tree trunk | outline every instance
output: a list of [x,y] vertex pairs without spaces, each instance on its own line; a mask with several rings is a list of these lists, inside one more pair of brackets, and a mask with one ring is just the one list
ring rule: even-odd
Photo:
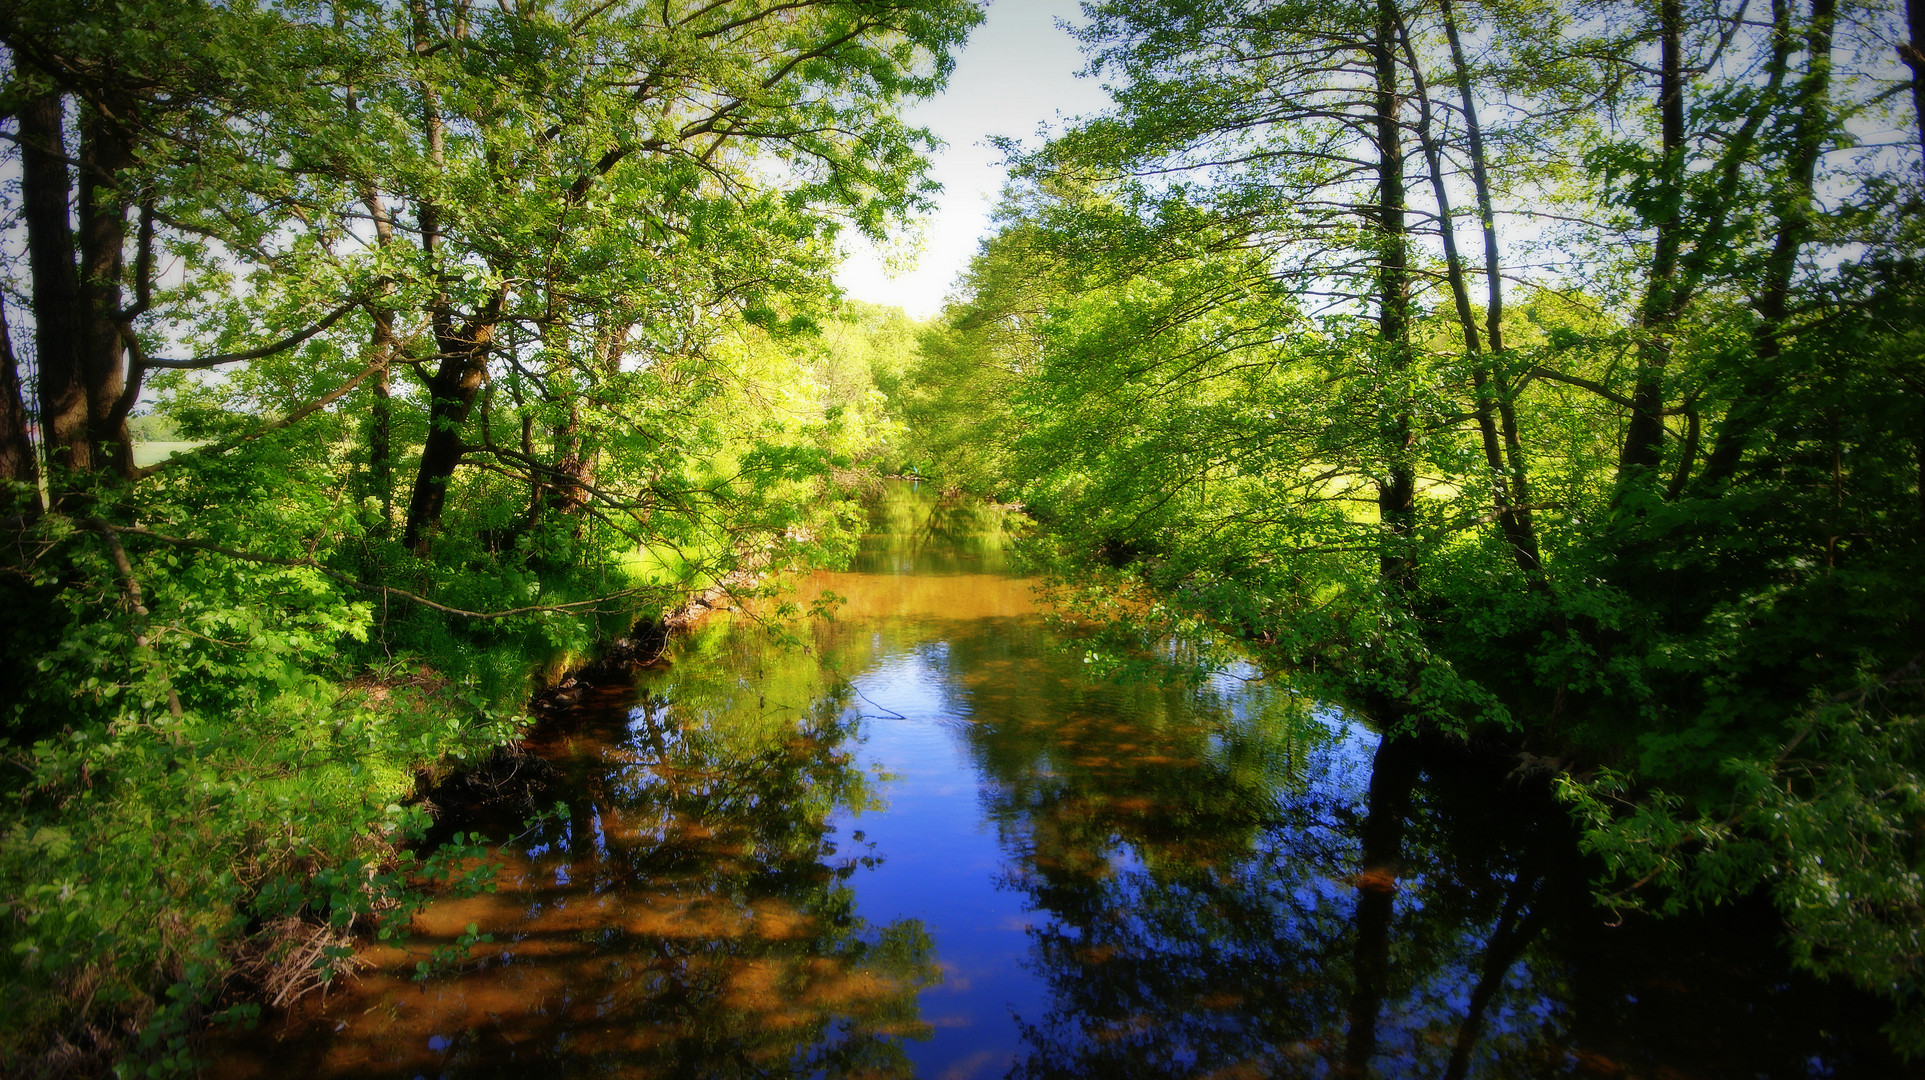
[[1682,0],[1659,0],[1659,17],[1661,46],[1659,92],[1662,158],[1659,181],[1666,192],[1666,204],[1658,216],[1651,269],[1639,315],[1641,333],[1638,345],[1636,379],[1631,397],[1632,409],[1619,460],[1619,483],[1648,481],[1661,463],[1663,450],[1664,382],[1670,347],[1669,334],[1677,313],[1678,272],[1682,230],[1682,179],[1685,144]]
[[[376,536],[384,539],[391,535],[394,488],[392,438],[392,365],[398,346],[395,333],[393,311],[378,305],[369,305],[367,309],[373,325],[369,351],[383,364],[374,377],[369,432],[369,483],[380,504],[380,517],[374,531]],[[393,245],[394,225],[385,201],[373,182],[363,181],[362,200],[375,230],[378,245],[384,252]],[[347,99],[349,109],[358,113],[358,100],[350,86]]]
[[1812,231],[1813,199],[1816,167],[1822,155],[1831,120],[1829,90],[1836,0],[1811,0],[1811,20],[1805,33],[1809,67],[1799,89],[1793,148],[1777,207],[1779,227],[1753,307],[1760,318],[1752,333],[1759,377],[1749,383],[1722,425],[1699,481],[1700,488],[1713,490],[1732,476],[1750,439],[1764,426],[1780,384],[1773,374],[1790,310],[1791,285],[1800,251]]
[[0,301],[0,481],[23,485],[27,491],[18,504],[10,502],[1,505],[17,505],[30,515],[37,515],[41,509],[37,463],[28,433],[28,414],[22,395],[22,386],[4,303]]
[[[431,194],[417,199],[416,217],[423,255],[436,274],[437,291],[430,303],[430,318],[440,360],[430,384],[429,424],[404,530],[404,545],[419,554],[425,554],[430,534],[438,527],[446,499],[446,490],[462,454],[461,432],[485,375],[485,354],[494,332],[493,320],[482,322],[479,314],[467,334],[456,331],[439,252],[443,226],[440,204]],[[422,75],[417,80],[422,110],[422,133],[429,162],[439,166],[445,157],[445,125],[432,81]],[[410,0],[414,53],[425,57],[435,45],[426,0]]]
[[[576,516],[576,529],[579,536],[581,512],[589,500],[589,489],[595,485],[599,448],[591,446],[584,434],[581,413],[582,393],[569,393],[566,419],[549,430],[555,466],[544,478],[530,513],[531,524],[548,513]],[[618,374],[621,357],[625,351],[631,324],[618,319],[613,325],[604,324],[595,332],[589,377],[591,384]]]
[[[430,194],[417,199],[417,224],[423,255],[435,273],[438,287],[431,309],[432,328],[437,340],[445,340],[453,334],[453,320],[449,310],[445,276],[439,263],[443,222],[439,202]],[[422,131],[428,161],[438,169],[445,161],[445,122],[439,111],[439,97],[432,82],[423,75],[416,79],[422,107]],[[432,29],[425,0],[410,0],[414,53],[424,57],[432,48]]]
[[396,345],[392,313],[384,309],[371,309],[374,326],[370,349],[386,363],[375,373],[372,389],[373,397],[369,431],[369,481],[380,506],[380,518],[376,530],[378,536],[385,537],[391,534],[394,489],[392,447],[391,365]]
[[[1907,40],[1898,47],[1901,57],[1911,70],[1913,76],[1911,85],[1915,111],[1915,121],[1921,158],[1921,167],[1925,169],[1925,0],[1906,0]],[[1918,527],[1919,536],[1925,539],[1925,418],[1920,418],[1920,433],[1915,439]]]
[[1921,157],[1921,165],[1925,167],[1925,0],[1907,0],[1907,29],[1908,41],[1900,45],[1900,56],[1913,72],[1912,88],[1915,110],[1915,120]]
[[[1440,0],[1443,23],[1450,49],[1470,151],[1471,173],[1480,222],[1486,275],[1485,343],[1489,356],[1500,361],[1506,351],[1502,327],[1503,283],[1493,198],[1482,131],[1471,89],[1469,72],[1450,0]],[[1511,531],[1507,535],[1526,570],[1543,580],[1541,559],[1530,502],[1530,486],[1515,404],[1510,386],[1500,369],[1493,377],[1497,415],[1502,436],[1506,478],[1509,485]]]
[[1415,471],[1412,456],[1416,433],[1408,401],[1409,335],[1408,257],[1405,214],[1406,202],[1395,50],[1398,17],[1393,0],[1379,0],[1377,33],[1370,49],[1375,68],[1374,112],[1379,163],[1378,203],[1376,210],[1379,249],[1377,271],[1380,317],[1380,346],[1389,376],[1391,401],[1385,403],[1379,423],[1381,444],[1386,460],[1378,494],[1379,518],[1385,534],[1379,569],[1384,580],[1400,598],[1414,589]]
[[78,477],[94,468],[85,382],[82,370],[82,301],[70,215],[73,186],[65,150],[64,102],[59,94],[46,94],[27,103],[18,111],[22,149],[22,206],[31,272],[40,431],[49,469],[53,503],[63,505],[76,490]]
[[128,383],[122,327],[124,260],[130,202],[116,180],[120,171],[132,164],[132,155],[120,127],[94,110],[83,110],[81,166],[79,170],[79,221],[80,283],[85,322],[82,355],[94,469],[128,477],[134,472],[126,417],[133,403],[127,396]]
[[430,384],[429,423],[416,480],[412,491],[403,543],[418,554],[426,554],[428,541],[438,526],[446,503],[447,488],[465,450],[462,433],[486,373],[486,360],[500,315],[505,306],[508,286],[502,285],[465,328],[438,339],[441,361]]
[[[1435,136],[1430,94],[1406,27],[1399,25],[1399,41],[1412,72],[1420,113],[1418,129],[1438,209],[1440,238],[1446,259],[1446,277],[1470,362],[1476,415],[1499,524],[1516,564],[1536,584],[1543,583],[1538,549],[1528,511],[1518,507],[1513,494],[1523,488],[1521,462],[1507,461],[1505,442],[1499,433],[1496,412],[1502,408],[1508,415],[1510,434],[1515,439],[1515,418],[1504,387],[1492,378],[1470,301],[1466,273],[1456,241],[1453,211],[1444,175],[1442,153]],[[1481,145],[1461,53],[1454,52],[1466,118],[1471,127],[1476,154],[1475,172],[1482,174]],[[1485,228],[1487,265],[1495,300],[1501,304],[1494,230]],[[1480,210],[1489,202],[1488,185],[1479,185]],[[1455,42],[1454,25],[1448,31]]]

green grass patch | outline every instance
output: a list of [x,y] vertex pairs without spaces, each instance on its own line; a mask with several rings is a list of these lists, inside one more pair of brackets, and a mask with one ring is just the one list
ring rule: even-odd
[[152,465],[176,455],[188,452],[208,444],[209,440],[175,440],[167,441],[134,442],[132,453],[136,466],[145,467]]

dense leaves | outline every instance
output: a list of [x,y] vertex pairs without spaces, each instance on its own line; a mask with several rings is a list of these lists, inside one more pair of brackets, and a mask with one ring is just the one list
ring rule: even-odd
[[931,400],[1008,399],[939,445],[955,474],[1017,493],[1052,529],[1048,560],[1070,596],[1141,590],[1089,608],[1112,624],[1110,659],[1161,635],[1241,638],[1392,728],[1419,727],[1509,743],[1563,770],[1563,787],[1611,874],[1599,887],[1614,903],[1671,907],[1770,892],[1800,963],[1892,996],[1901,1009],[1892,1036],[1915,1053],[1925,992],[1919,744],[1925,399],[1920,396],[1919,123],[1902,92],[1911,80],[1888,43],[1918,34],[1893,4],[1817,3],[1480,4],[1381,2],[1088,4],[1082,34],[1093,69],[1114,80],[1115,107],[1031,151],[929,369],[977,389],[944,386]]
[[[530,687],[697,591],[846,552],[851,520],[837,496],[890,447],[882,405],[901,373],[899,316],[837,306],[827,275],[840,229],[879,236],[923,203],[928,135],[900,119],[902,102],[938,91],[978,9],[959,0],[809,0],[799,3],[156,2],[113,5],[11,4],[0,17],[7,152],[23,180],[6,204],[5,553],[0,562],[7,683],[0,690],[0,752],[13,776],[0,833],[0,972],[9,998],[31,1002],[0,1021],[0,1069],[40,1073],[190,1069],[190,1037],[207,1014],[287,995],[347,964],[347,932],[404,930],[411,897],[452,858],[416,863],[416,783],[512,741]],[[134,445],[134,428],[166,431],[178,456]]]

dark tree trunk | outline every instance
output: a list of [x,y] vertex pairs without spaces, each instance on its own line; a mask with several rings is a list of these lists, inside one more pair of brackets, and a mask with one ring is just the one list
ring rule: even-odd
[[[1440,0],[1443,23],[1449,45],[1470,152],[1471,172],[1482,236],[1486,277],[1485,344],[1489,355],[1500,362],[1506,351],[1502,325],[1504,304],[1499,242],[1496,234],[1494,202],[1482,132],[1471,89],[1470,76],[1450,0]],[[1541,556],[1530,506],[1530,486],[1513,394],[1501,370],[1492,378],[1495,402],[1502,441],[1509,500],[1507,533],[1521,567],[1543,582]]]
[[1376,1051],[1378,1018],[1388,989],[1390,940],[1404,835],[1418,769],[1416,745],[1411,740],[1384,736],[1373,760],[1366,818],[1362,830],[1361,868],[1357,878],[1356,936],[1353,954],[1353,982],[1343,1060],[1337,1074],[1353,1080],[1367,1076],[1369,1061]]
[[1831,124],[1829,89],[1833,32],[1836,14],[1836,0],[1813,0],[1806,35],[1808,69],[1799,89],[1792,150],[1777,207],[1779,228],[1753,305],[1760,319],[1753,332],[1757,374],[1721,426],[1698,484],[1708,490],[1724,483],[1735,471],[1750,440],[1764,426],[1780,384],[1773,373],[1782,349],[1782,337],[1790,310],[1791,286],[1801,248],[1812,232],[1814,177]]
[[430,384],[429,426],[411,496],[403,543],[418,554],[425,554],[428,541],[438,526],[445,506],[448,486],[464,452],[463,431],[485,376],[487,358],[499,318],[507,300],[507,286],[500,286],[481,311],[464,328],[438,340],[441,360]]
[[1406,198],[1395,46],[1399,21],[1393,0],[1379,0],[1377,33],[1370,50],[1375,69],[1374,111],[1379,164],[1378,204],[1376,208],[1380,343],[1391,384],[1379,424],[1385,463],[1378,496],[1380,518],[1385,534],[1379,572],[1397,595],[1407,594],[1415,586],[1415,557],[1411,547],[1415,529],[1415,471],[1412,454],[1416,434],[1408,400],[1409,332],[1409,278],[1405,213]]
[[131,477],[134,469],[126,421],[133,402],[129,400],[124,341],[121,332],[125,249],[130,202],[117,183],[118,172],[133,163],[125,136],[118,126],[90,109],[84,113],[79,192],[80,289],[84,306],[85,329],[82,341],[82,370],[86,386],[90,439],[95,470]]
[[28,433],[28,414],[22,394],[22,385],[4,304],[0,302],[0,481],[22,484],[28,492],[21,501],[20,508],[34,515],[42,509],[38,485],[39,481],[37,463]]
[[[1514,493],[1524,490],[1520,454],[1507,455],[1497,416],[1500,410],[1507,414],[1509,434],[1515,438],[1515,419],[1505,387],[1493,378],[1471,304],[1465,266],[1456,242],[1453,211],[1445,178],[1442,152],[1435,134],[1430,93],[1406,28],[1400,26],[1399,38],[1403,54],[1412,71],[1420,113],[1418,129],[1438,210],[1440,237],[1446,259],[1446,276],[1471,368],[1475,411],[1500,528],[1511,550],[1514,563],[1538,586],[1543,583],[1537,543],[1528,511],[1517,504]],[[1483,177],[1482,149],[1461,50],[1453,50],[1465,116],[1473,134],[1474,172]],[[1493,303],[1501,305],[1496,240],[1487,220],[1485,246]],[[1480,211],[1488,212],[1489,194],[1487,185],[1479,184]],[[1493,324],[1489,330],[1501,342],[1501,331]],[[1453,24],[1447,29],[1453,43],[1457,39]],[[1443,16],[1451,18],[1447,2]]]
[[82,367],[82,301],[70,215],[73,183],[65,152],[64,102],[58,94],[48,94],[26,103],[18,112],[22,145],[22,199],[32,283],[40,432],[49,467],[54,504],[61,505],[73,491],[77,478],[95,467],[89,433],[88,404]]
[[1661,46],[1659,92],[1662,158],[1659,181],[1666,193],[1666,204],[1658,213],[1652,263],[1639,314],[1641,331],[1637,352],[1637,372],[1631,399],[1633,405],[1619,460],[1620,482],[1646,482],[1662,462],[1663,444],[1664,383],[1670,348],[1669,335],[1676,317],[1683,206],[1682,178],[1685,144],[1682,0],[1659,0],[1659,17]]
[[[1399,21],[1394,0],[1379,0],[1376,33],[1370,50],[1375,70],[1374,112],[1379,163],[1377,217],[1379,251],[1377,268],[1381,347],[1392,383],[1379,425],[1386,465],[1378,499],[1385,546],[1380,558],[1380,574],[1399,604],[1415,589],[1415,557],[1411,548],[1415,526],[1414,425],[1407,398],[1409,307],[1404,175],[1395,48]],[[1387,734],[1379,745],[1373,766],[1358,885],[1352,991],[1341,1076],[1363,1078],[1377,1046],[1377,1024],[1388,984],[1390,934],[1402,840],[1416,768],[1414,744]],[[1402,713],[1402,702],[1388,702],[1377,710],[1388,732]]]
[[[1922,165],[1925,169],[1925,0],[1907,0],[1906,8],[1908,40],[1900,45],[1900,55],[1912,72],[1912,93],[1915,111],[1915,120]],[[1915,440],[1917,483],[1916,501],[1919,514],[1918,532],[1925,539],[1925,417],[1920,422],[1921,433]]]
[[[439,524],[446,503],[447,487],[463,453],[462,432],[485,375],[486,353],[494,332],[494,319],[478,315],[465,332],[456,330],[444,275],[439,264],[443,224],[441,206],[432,196],[418,200],[417,222],[423,254],[435,269],[439,287],[431,302],[430,315],[440,361],[430,384],[429,424],[404,530],[404,545],[421,555],[426,553],[427,541]],[[445,124],[439,110],[439,99],[426,78],[419,81],[422,112],[422,133],[429,162],[439,165],[445,156]],[[425,0],[410,0],[414,51],[425,56],[434,46],[434,32]],[[496,317],[505,294],[497,294]]]

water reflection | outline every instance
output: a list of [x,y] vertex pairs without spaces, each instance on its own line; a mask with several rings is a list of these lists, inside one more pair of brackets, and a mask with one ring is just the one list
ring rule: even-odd
[[[832,816],[877,805],[870,778],[852,764],[857,717],[807,658],[771,652],[751,685],[721,663],[687,668],[628,707],[603,708],[586,727],[539,748],[560,769],[566,812],[501,854],[506,862],[499,893],[437,904],[416,920],[417,946],[375,957],[384,965],[321,1010],[334,1021],[295,1034],[292,1047],[258,1043],[226,1062],[228,1072],[267,1071],[268,1058],[290,1056],[316,1075],[571,1076],[899,1076],[911,1073],[902,1043],[927,1034],[915,998],[938,978],[929,935],[914,919],[873,925],[856,914],[849,878],[874,856],[858,838],[838,838]],[[418,988],[408,976],[415,960],[461,935],[470,923],[494,932],[497,943],[478,947],[468,972]],[[804,710],[782,708],[768,699],[786,692],[811,704]]]
[[[1521,1076],[1545,1066],[1555,1018],[1530,973],[1510,970],[1535,930],[1536,876],[1505,859],[1472,867],[1430,844],[1418,798],[1418,748],[1407,742],[1381,743],[1367,731],[1268,687],[1224,686],[1223,680],[1199,693],[1136,698],[1129,707],[1062,715],[1054,722],[1015,709],[969,731],[973,755],[986,780],[987,806],[1010,857],[1005,881],[1043,918],[1031,929],[1031,969],[1049,984],[1049,1008],[1021,1023],[1026,1046],[1011,1075],[1022,1077],[1441,1074],[1467,996],[1501,1039],[1469,1039],[1462,1063],[1486,1074],[1509,1062]],[[1477,961],[1486,941],[1495,943],[1488,978]]]
[[[294,1058],[318,1075],[1140,1077],[1257,1076],[1597,1077],[1895,1075],[1856,1000],[1787,975],[1767,924],[1610,924],[1588,905],[1587,869],[1558,808],[1462,747],[1382,740],[1359,719],[1313,704],[1243,668],[1196,687],[1092,684],[1037,611],[1028,584],[1006,573],[1007,523],[996,510],[897,489],[876,508],[877,531],[848,572],[814,576],[802,592],[843,597],[838,617],[810,628],[808,650],[782,647],[751,623],[714,622],[677,647],[675,664],[539,733],[535,748],[557,773],[543,800],[563,799],[568,812],[506,850],[502,893],[430,908],[416,949],[232,1054],[227,1073]],[[473,923],[498,937],[460,977],[413,986],[411,964]],[[505,835],[514,816],[465,823]]]

